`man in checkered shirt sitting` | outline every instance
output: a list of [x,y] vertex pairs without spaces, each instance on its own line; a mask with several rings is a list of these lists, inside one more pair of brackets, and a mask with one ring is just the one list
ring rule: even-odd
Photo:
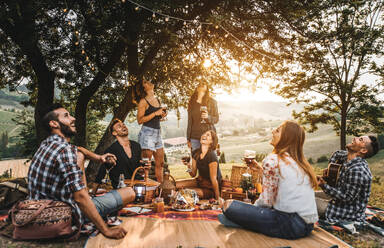
[[379,149],[379,145],[375,136],[363,136],[353,138],[351,143],[346,146],[347,151],[341,150],[335,152],[331,157],[329,163],[335,163],[342,164],[342,165],[336,187],[329,186],[322,177],[318,177],[319,185],[323,190],[331,199],[325,211],[325,217],[328,222],[333,223],[342,223],[351,222],[355,224],[361,224],[365,222],[365,212],[371,190],[372,175],[367,163],[366,159],[375,155]]
[[28,173],[28,186],[30,199],[48,199],[60,201],[68,203],[72,208],[74,219],[81,223],[85,221],[89,221],[93,222],[100,232],[106,237],[118,239],[123,238],[126,234],[126,230],[121,226],[109,228],[102,218],[111,213],[120,209],[128,203],[134,200],[135,194],[132,188],[127,187],[112,191],[102,196],[91,198],[88,194],[84,172],[84,162],[85,158],[105,163],[106,161],[114,162],[115,156],[111,154],[97,155],[83,148],[74,146],[69,143],[71,137],[76,134],[75,120],[65,108],[58,104],[54,104],[53,106],[49,107],[44,116],[42,122],[45,127],[50,134],[50,136],[41,142],[39,149],[34,155]]

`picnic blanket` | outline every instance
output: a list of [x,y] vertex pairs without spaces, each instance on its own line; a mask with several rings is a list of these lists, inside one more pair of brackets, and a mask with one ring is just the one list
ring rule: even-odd
[[308,237],[296,240],[288,240],[270,237],[254,232],[239,228],[231,228],[221,225],[218,221],[202,220],[183,220],[152,218],[142,218],[140,217],[120,217],[123,221],[122,224],[127,231],[126,237],[120,240],[107,239],[101,234],[89,238],[85,246],[87,248],[96,248],[100,247],[121,248],[125,247],[136,248],[140,247],[173,248],[181,247],[185,248],[190,247],[238,248],[261,247],[265,248],[286,247],[326,248],[336,245],[340,248],[349,247],[349,245],[317,226],[314,230]]
[[343,222],[330,223],[324,220],[319,220],[318,223],[319,226],[328,231],[346,231],[352,234],[357,234],[361,229],[368,228],[384,237],[384,210],[376,207],[368,206],[365,213],[366,215],[366,223]]
[[[136,215],[136,217],[148,218],[163,219],[184,220],[217,220],[217,216],[221,213],[221,210],[201,210],[196,207],[194,211],[190,211],[186,212],[169,209],[161,213],[155,213],[151,211],[150,212]],[[125,214],[127,213],[123,210],[119,212],[119,216],[130,216],[130,214]],[[126,206],[129,207],[130,205]]]

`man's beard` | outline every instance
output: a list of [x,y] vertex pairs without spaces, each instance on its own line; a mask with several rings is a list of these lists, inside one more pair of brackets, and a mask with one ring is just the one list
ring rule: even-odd
[[58,121],[60,125],[60,130],[64,136],[69,138],[74,136],[76,133],[76,131],[72,131],[69,125],[66,125],[59,121]]

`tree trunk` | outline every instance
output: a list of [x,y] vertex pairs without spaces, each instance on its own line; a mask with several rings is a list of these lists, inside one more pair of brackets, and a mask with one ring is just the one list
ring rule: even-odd
[[[135,100],[135,91],[136,85],[131,85],[128,89],[122,101],[119,106],[114,112],[112,120],[116,118],[120,119],[121,121],[125,120],[129,112],[136,107]],[[106,149],[113,143],[114,139],[113,135],[109,131],[110,126],[112,121],[111,121],[105,131],[103,136],[100,141],[95,151],[96,154],[103,154]],[[90,182],[95,180],[95,177],[100,166],[100,164],[91,161],[86,169],[87,182],[88,181]]]
[[45,107],[52,105],[54,97],[54,85],[55,73],[49,69],[46,63],[46,60],[42,52],[40,51],[38,43],[38,36],[35,29],[36,6],[34,1],[25,1],[21,4],[17,2],[11,2],[10,8],[18,9],[16,11],[12,11],[10,17],[6,19],[4,18],[0,23],[0,27],[3,31],[8,36],[18,45],[30,64],[37,78],[37,84],[38,88],[37,97],[37,101],[34,114],[36,133],[38,141],[44,139],[47,133],[43,128],[41,120],[44,114]]
[[87,108],[88,104],[92,97],[94,95],[105,80],[107,76],[113,69],[117,63],[121,61],[121,58],[124,53],[126,46],[125,42],[120,38],[115,45],[107,63],[101,68],[101,72],[99,72],[89,85],[83,89],[81,91],[77,100],[75,112],[77,135],[76,133],[75,141],[76,145],[86,147],[86,118]]
[[40,142],[50,134],[43,128],[42,119],[45,113],[45,109],[53,103],[54,95],[54,77],[55,79],[54,72],[48,71],[46,75],[39,75],[44,79],[38,79],[38,86],[39,84],[38,91],[37,102],[35,107],[35,111],[34,115],[35,123],[36,134],[38,142]]

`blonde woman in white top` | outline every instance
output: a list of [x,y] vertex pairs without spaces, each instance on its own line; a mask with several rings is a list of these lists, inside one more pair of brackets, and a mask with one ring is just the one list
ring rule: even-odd
[[[254,205],[248,204],[238,201],[229,200],[225,202],[223,212],[219,217],[219,221],[226,226],[237,227],[241,227],[270,236],[288,239],[297,239],[309,235],[313,229],[313,225],[318,219],[314,193],[314,189],[317,185],[316,176],[312,167],[305,158],[303,154],[303,146],[305,138],[305,133],[303,128],[295,122],[291,121],[286,121],[276,129],[272,131],[272,139],[270,143],[274,148],[272,153],[267,156],[263,162],[263,191]],[[253,169],[257,169],[259,166],[254,160],[253,165]]]

